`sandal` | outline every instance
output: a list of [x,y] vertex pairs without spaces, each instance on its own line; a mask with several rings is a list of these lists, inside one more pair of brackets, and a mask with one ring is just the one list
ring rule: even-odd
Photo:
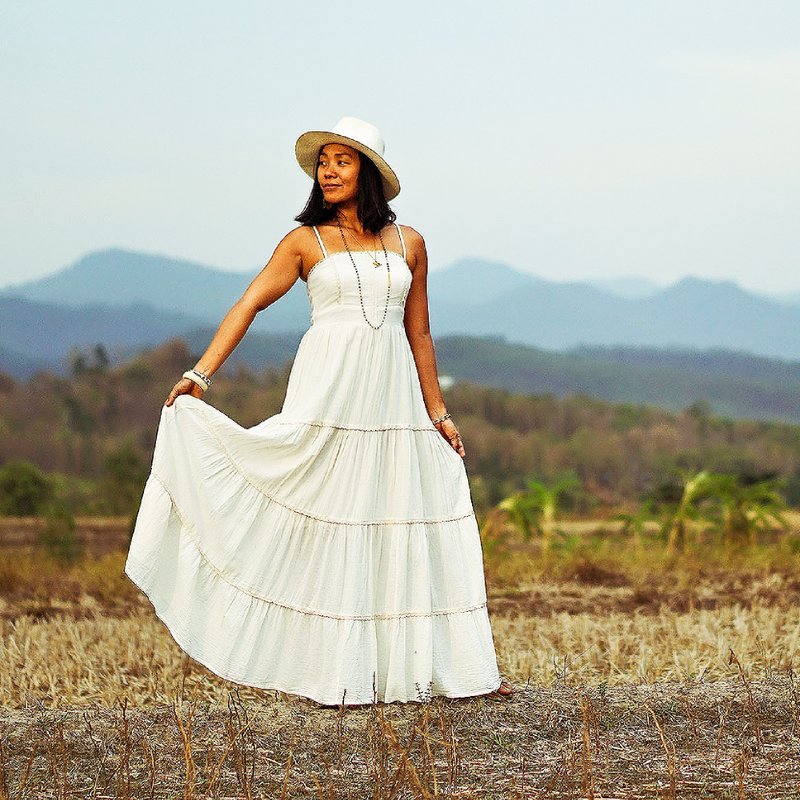
[[510,683],[503,679],[497,689],[496,689],[489,693],[491,697],[500,697],[505,698],[510,697],[514,690]]

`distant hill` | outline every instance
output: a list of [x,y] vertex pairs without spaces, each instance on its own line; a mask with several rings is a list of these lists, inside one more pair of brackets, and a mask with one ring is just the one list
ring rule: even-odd
[[[440,375],[529,394],[552,394],[559,397],[580,393],[608,401],[651,405],[671,410],[679,410],[698,402],[706,404],[713,412],[736,418],[771,419],[800,423],[800,362],[789,362],[724,351],[699,351],[620,348],[581,348],[568,352],[554,352],[508,342],[499,337],[476,338],[452,335],[436,338],[436,356]],[[231,366],[239,359],[255,370],[268,364],[278,366],[293,357],[296,347],[289,335],[277,343],[274,336],[249,334],[231,358]],[[204,339],[202,334],[191,343],[197,351]]]
[[[494,338],[444,336],[436,339],[436,353],[440,376],[531,394],[550,394],[560,397],[575,394],[584,394],[603,400],[679,410],[700,402],[716,413],[735,418],[768,419],[800,423],[800,364],[722,351],[690,351],[620,348],[584,348],[564,353],[551,352]],[[269,366],[282,366],[293,359],[301,334],[276,335],[249,333],[225,364],[225,369],[234,369],[240,361],[256,371]],[[196,330],[186,338],[193,352],[202,352],[213,330]]]
[[797,293],[792,293],[784,296],[786,301],[792,304],[800,306],[800,292],[795,292]]
[[[518,344],[496,336],[484,337],[436,336],[436,352],[440,375],[527,393],[562,396],[579,393],[610,401],[653,405],[676,411],[698,401],[707,403],[711,410],[731,417],[773,419],[800,423],[800,364],[724,351],[704,351],[584,347],[563,354]],[[20,379],[44,368],[61,375],[69,374],[68,354],[73,342],[87,349],[102,342],[116,364],[171,337],[180,336],[197,356],[206,348],[216,328],[188,318],[144,308],[124,310],[91,306],[81,309],[68,309],[29,301],[0,299],[0,317],[4,334],[8,332],[6,319],[18,318],[22,307],[26,322],[15,329],[12,339],[19,349],[0,348],[0,370]],[[224,365],[223,371],[235,370],[240,362],[258,371],[267,366],[284,366],[293,359],[303,332],[266,334],[250,330]]]
[[[36,301],[72,307],[94,304],[122,307],[146,305],[153,309],[186,315],[203,322],[219,324],[227,311],[241,295],[261,268],[239,273],[221,270],[193,262],[115,248],[90,253],[71,265],[51,275],[32,281],[6,287],[0,290],[0,297],[21,297]],[[270,309],[269,314],[258,316],[253,329],[265,331],[296,330],[307,325],[309,318],[309,306],[305,285],[299,282]]]
[[[267,366],[282,367],[294,359],[303,332],[266,334],[249,331],[223,366],[223,369],[233,370],[239,362],[254,370],[260,370]],[[193,353],[200,354],[205,350],[216,328],[206,327],[195,329],[182,336]]]
[[429,301],[435,298],[446,302],[457,308],[473,307],[479,302],[493,302],[514,291],[546,286],[548,282],[531,274],[520,271],[502,262],[473,259],[461,259],[445,270],[430,270],[427,279]]
[[[584,345],[706,349],[721,348],[786,359],[800,359],[800,300],[793,306],[790,295],[778,300],[745,291],[734,283],[688,278],[661,290],[645,279],[610,279],[592,284],[549,281],[500,262],[464,258],[443,270],[431,270],[427,278],[433,335],[502,336],[514,342],[560,351]],[[215,326],[259,271],[227,272],[191,262],[117,249],[94,252],[51,276],[0,290],[0,297],[14,296],[75,307],[89,302],[124,307],[138,302],[159,310],[188,315]],[[299,280],[286,295],[257,317],[252,328],[256,332],[294,332],[308,327],[310,313],[305,284]],[[1,332],[0,346],[10,346]]]
[[26,377],[37,369],[44,368],[60,373],[65,369],[65,358],[73,346],[89,348],[100,342],[112,353],[126,351],[160,343],[165,339],[197,326],[203,322],[185,314],[161,311],[142,304],[122,308],[96,304],[76,308],[12,297],[0,297],[0,369],[18,377]]
[[[800,308],[746,292],[732,282],[713,282],[687,278],[648,297],[631,299],[613,296],[584,283],[555,283],[535,279],[528,284],[521,283],[506,292],[485,299],[478,291],[458,301],[438,293],[430,294],[431,326],[435,334],[501,335],[510,341],[556,350],[570,349],[582,345],[709,349],[721,348],[787,359],[800,359]],[[438,277],[439,285],[455,285],[463,280],[457,262]],[[495,273],[499,282],[503,281],[503,272],[487,262],[485,282]]]
[[588,281],[590,285],[610,294],[625,298],[639,298],[649,296],[661,290],[661,285],[649,279],[634,276],[617,278],[595,279]]
[[26,379],[41,370],[51,369],[53,365],[50,360],[34,358],[5,347],[0,347],[0,372],[6,373],[17,379]]
[[[587,284],[548,281],[500,262],[467,259],[428,274],[431,325],[442,372],[520,391],[561,393],[582,392],[612,401],[645,402],[675,409],[702,399],[723,414],[798,421],[797,361],[800,357],[800,306],[744,291],[734,283],[685,279],[663,290],[636,279],[604,281],[605,288]],[[186,338],[194,352],[203,352],[223,316],[257,272],[230,273],[185,261],[115,249],[91,254],[51,276],[0,291],[0,369],[20,378],[46,368],[63,375],[68,370],[67,355],[73,346],[90,347],[102,342],[115,362],[176,335]],[[281,364],[291,358],[311,316],[305,284],[300,281],[283,297],[259,316],[231,358],[257,366]]]
[[436,340],[436,351],[440,372],[486,385],[535,394],[549,393],[560,397],[571,394],[584,394],[608,401],[652,405],[676,411],[698,402],[705,403],[715,413],[737,418],[770,419],[800,423],[800,362],[789,362],[722,351],[698,351],[619,348],[582,348],[566,353],[555,353],[508,342],[501,339],[448,336]]
[[[217,329],[194,317],[157,310],[140,304],[123,309],[94,304],[77,308],[64,307],[21,299],[0,297],[0,370],[20,379],[27,378],[40,370],[47,370],[63,376],[69,373],[68,355],[74,346],[87,351],[101,342],[113,363],[119,363],[144,349],[158,345],[167,339],[181,336],[195,353],[203,353]],[[253,327],[239,344],[230,360],[231,365],[240,360],[249,364],[281,365],[293,357],[303,331],[269,334],[259,334]]]

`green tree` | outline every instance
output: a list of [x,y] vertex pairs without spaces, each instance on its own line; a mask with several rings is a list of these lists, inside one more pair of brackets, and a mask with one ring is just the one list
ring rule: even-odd
[[547,550],[551,547],[557,529],[556,525],[560,502],[582,487],[575,473],[568,473],[550,484],[534,479],[526,480],[526,489],[517,492],[499,502],[497,507],[506,512],[512,525],[528,540],[535,534],[541,535],[543,548]]
[[713,475],[705,470],[694,473],[683,473],[680,488],[680,495],[676,503],[667,504],[663,530],[667,535],[667,551],[671,553],[684,550],[687,541],[689,524],[693,521],[698,521],[704,518],[700,505],[713,481]]
[[53,493],[53,485],[48,476],[32,463],[20,460],[13,460],[6,463],[0,470],[0,514],[8,516],[32,516],[40,513],[51,500]]
[[103,478],[101,486],[101,505],[107,513],[120,514],[130,513],[141,499],[148,472],[148,468],[131,442],[127,441],[106,458]]
[[72,377],[77,377],[84,374],[88,369],[88,365],[86,357],[82,350],[76,346],[73,346],[69,352],[68,357],[70,373]]
[[773,477],[754,481],[746,481],[732,474],[713,475],[706,488],[706,492],[717,504],[716,522],[721,530],[724,544],[739,545],[745,542],[755,546],[758,533],[778,526],[785,529],[788,525],[782,513],[787,510],[787,506],[778,489],[778,483]]
[[103,373],[107,371],[111,363],[106,349],[102,343],[98,343],[93,349],[94,361],[93,369],[98,372]]
[[44,528],[39,534],[39,543],[49,556],[65,563],[70,563],[80,558],[84,551],[84,546],[77,538],[75,534],[76,528],[76,522],[70,513],[61,506],[49,508],[46,515],[47,522]]

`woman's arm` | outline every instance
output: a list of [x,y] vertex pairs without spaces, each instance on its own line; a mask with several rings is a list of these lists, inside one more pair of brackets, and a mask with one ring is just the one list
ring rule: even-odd
[[404,226],[405,230],[410,232],[406,236],[410,266],[412,270],[412,281],[405,305],[404,326],[414,357],[426,407],[430,417],[434,419],[446,414],[446,410],[439,383],[435,355],[435,350],[429,326],[429,318],[427,294],[427,252],[423,237],[412,228]]
[[[302,228],[296,228],[284,237],[278,245],[269,261],[227,313],[207,348],[194,368],[209,377],[219,369],[244,336],[256,315],[289,291],[301,273],[302,266],[301,247],[303,240]],[[203,393],[187,379],[182,379],[173,388],[165,404],[170,405],[178,395],[189,389],[197,397]]]

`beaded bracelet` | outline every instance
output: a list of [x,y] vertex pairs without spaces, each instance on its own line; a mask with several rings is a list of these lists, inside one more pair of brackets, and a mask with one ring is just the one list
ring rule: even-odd
[[432,421],[434,425],[439,423],[451,417],[451,413],[447,413],[442,416],[436,419],[432,420]]
[[211,385],[212,381],[209,377],[194,369],[190,369],[183,373],[182,377],[187,378],[199,386],[205,392]]

